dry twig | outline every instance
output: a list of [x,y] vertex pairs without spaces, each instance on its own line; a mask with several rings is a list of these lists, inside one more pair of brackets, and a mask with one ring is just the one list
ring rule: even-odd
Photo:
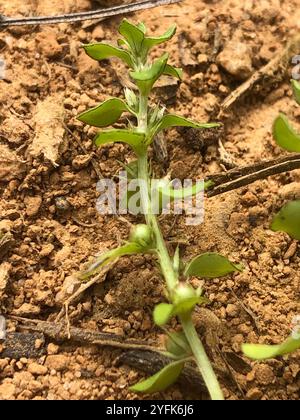
[[[85,345],[94,345],[119,349],[125,351],[118,357],[118,364],[122,363],[148,374],[152,374],[171,362],[169,358],[163,354],[164,350],[139,341],[129,340],[124,340],[124,337],[112,334],[85,330],[78,328],[71,327],[69,332],[65,324],[59,323],[54,323],[37,320],[33,320],[15,316],[9,316],[10,319],[18,322],[21,330],[32,331],[42,333],[47,337],[59,342],[69,340]],[[179,380],[182,385],[196,391],[200,391],[207,392],[203,381],[197,370],[190,366],[186,366]],[[231,381],[227,370],[219,366],[215,366],[215,370],[224,380]]]
[[208,197],[212,197],[236,189],[246,186],[256,181],[264,179],[270,176],[276,175],[293,170],[300,169],[300,154],[292,154],[281,158],[273,160],[260,162],[260,163],[238,168],[235,168],[227,172],[210,176],[205,180],[214,182],[207,194]]
[[13,26],[49,24],[55,24],[67,22],[68,23],[77,22],[87,20],[104,19],[115,16],[135,12],[142,10],[153,8],[164,5],[167,5],[180,2],[182,0],[144,0],[134,3],[101,9],[85,12],[66,14],[55,16],[26,17],[22,18],[10,18],[0,15],[0,29],[3,28]]
[[246,81],[230,94],[224,101],[221,105],[221,108],[218,117],[219,118],[223,115],[225,111],[229,109],[240,97],[250,90],[263,79],[269,76],[273,76],[276,72],[280,71],[282,76],[286,73],[289,63],[294,54],[299,53],[300,43],[300,36],[296,35],[286,46],[281,53],[277,54],[271,61],[257,71]]

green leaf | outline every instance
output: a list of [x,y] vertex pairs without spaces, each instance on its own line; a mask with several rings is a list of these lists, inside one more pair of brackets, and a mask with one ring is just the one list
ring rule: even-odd
[[168,336],[166,343],[166,350],[173,355],[177,357],[181,357],[182,358],[190,356],[192,353],[191,349],[184,333],[182,332],[176,332],[172,333],[169,333]]
[[196,296],[194,297],[186,298],[179,303],[175,305],[173,311],[173,315],[184,315],[190,313],[194,310],[195,306],[202,303],[207,303],[207,301],[205,298]]
[[130,112],[130,110],[124,101],[116,98],[112,98],[104,102],[100,105],[96,107],[84,112],[77,117],[77,119],[89,125],[97,127],[106,127],[113,124],[118,121],[121,116],[123,112],[127,111]]
[[157,128],[157,132],[173,127],[177,126],[184,127],[189,127],[198,129],[213,128],[218,127],[221,125],[217,123],[197,123],[187,119],[183,117],[172,114],[166,114],[162,119]]
[[136,81],[139,87],[145,95],[149,93],[157,79],[162,75],[165,69],[168,59],[168,54],[164,54],[163,56],[154,62],[150,68],[145,70],[139,71],[130,72],[131,77]]
[[276,119],[274,123],[273,130],[274,139],[279,146],[285,150],[292,152],[300,152],[300,136],[291,125],[288,119],[284,114],[280,114]]
[[300,338],[296,339],[291,337],[283,343],[279,345],[265,345],[245,344],[242,346],[242,350],[246,356],[252,359],[256,360],[260,360],[271,359],[276,357],[285,355],[300,349]]
[[185,270],[185,276],[194,276],[206,278],[215,278],[222,277],[238,271],[242,272],[243,268],[240,264],[234,264],[225,257],[216,253],[206,253],[197,257],[190,262],[187,266]]
[[124,19],[121,24],[119,28],[119,32],[125,39],[132,50],[135,54],[139,55],[142,47],[143,42],[145,37],[143,29],[140,29],[142,28],[131,23],[126,19]]
[[271,227],[272,231],[280,231],[285,232],[295,239],[300,240],[300,200],[296,200],[291,202],[284,206],[278,214],[274,218]]
[[297,81],[293,79],[291,81],[292,85],[295,98],[298,104],[300,105],[300,83]]
[[95,139],[95,143],[98,147],[109,143],[118,142],[123,142],[129,144],[137,154],[143,153],[145,151],[145,147],[144,143],[145,135],[141,133],[137,133],[129,130],[114,129],[116,130],[109,130],[103,131],[98,134]]
[[161,370],[156,374],[145,380],[131,387],[130,386],[130,390],[134,392],[151,393],[161,392],[165,390],[176,382],[182,371],[185,363],[179,362],[175,362],[168,365]]
[[147,37],[144,39],[143,46],[144,47],[148,50],[147,51],[155,46],[156,46],[168,41],[169,40],[176,34],[176,25],[174,25],[168,29],[162,36],[156,37]]
[[154,308],[153,315],[153,319],[156,325],[159,326],[163,326],[167,324],[173,315],[173,304],[161,303]]
[[112,250],[106,252],[97,257],[93,263],[88,266],[88,268],[79,275],[79,279],[85,280],[98,273],[107,265],[111,262],[123,256],[128,255],[132,255],[137,254],[142,252],[142,250],[137,244],[133,243],[128,243],[128,244]]
[[99,43],[92,44],[88,44],[83,46],[84,49],[89,56],[95,60],[99,61],[113,57],[118,57],[124,62],[131,68],[133,68],[133,62],[131,56],[128,52],[123,49],[107,44]]
[[159,190],[162,196],[168,198],[172,200],[178,200],[193,197],[195,196],[202,191],[204,191],[204,185],[202,182],[198,182],[193,185],[190,187],[175,189],[172,186],[167,180],[160,180],[159,185]]
[[183,70],[181,68],[177,68],[171,65],[167,64],[163,73],[165,75],[171,76],[177,78],[181,80],[183,77]]

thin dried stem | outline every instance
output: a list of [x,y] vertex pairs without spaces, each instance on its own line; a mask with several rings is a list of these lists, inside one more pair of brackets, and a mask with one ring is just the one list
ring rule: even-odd
[[99,9],[91,11],[59,15],[55,16],[47,16],[16,18],[10,18],[0,15],[0,28],[3,28],[13,26],[51,24],[80,22],[81,21],[88,20],[105,19],[111,17],[130,13],[157,7],[159,6],[172,4],[181,2],[181,0],[145,0],[143,1],[139,1],[135,3],[106,8]]

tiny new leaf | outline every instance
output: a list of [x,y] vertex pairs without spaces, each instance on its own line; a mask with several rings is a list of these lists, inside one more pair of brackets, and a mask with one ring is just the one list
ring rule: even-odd
[[165,53],[162,57],[155,61],[151,67],[145,70],[138,71],[134,71],[130,72],[131,77],[136,81],[139,87],[142,91],[144,95],[148,95],[153,86],[158,79],[164,72],[168,59],[169,55]]
[[157,373],[149,378],[131,387],[130,386],[130,390],[134,392],[139,392],[151,394],[152,393],[161,392],[165,390],[175,383],[183,370],[184,364],[183,362],[175,362],[168,365],[161,370]]
[[170,76],[180,79],[184,78],[183,77],[183,70],[180,68],[175,67],[171,65],[167,64],[163,73],[165,75]]
[[141,133],[137,133],[129,130],[116,129],[114,130],[109,130],[103,131],[98,134],[95,139],[95,143],[98,147],[109,143],[118,142],[123,142],[129,144],[132,148],[137,154],[143,153],[145,149],[144,141],[145,135]]
[[144,31],[144,27],[134,25],[134,24],[130,23],[127,19],[124,19],[119,27],[119,32],[125,39],[133,52],[137,55],[139,55],[141,50],[142,46],[145,36]]
[[271,225],[271,229],[276,232],[279,231],[285,232],[295,239],[300,241],[300,200],[298,200],[287,203],[274,218]]
[[239,271],[240,273],[243,269],[242,265],[238,264],[234,264],[225,257],[216,253],[205,253],[195,258],[186,266],[185,273],[186,276],[195,276],[205,278],[215,278],[222,277],[227,275]]
[[106,127],[112,125],[118,121],[121,116],[123,112],[127,111],[130,112],[130,110],[124,101],[116,98],[112,98],[104,102],[100,105],[96,107],[84,112],[77,117],[77,119],[89,125],[97,127]]
[[274,139],[279,146],[285,150],[292,152],[300,152],[300,135],[296,131],[291,125],[288,119],[284,114],[280,114],[276,119],[274,123],[273,130]]
[[201,289],[196,290],[188,284],[184,283],[180,283],[174,291],[173,296],[173,309],[172,316],[184,316],[188,314],[191,314],[197,304],[204,304],[208,302],[206,298],[201,296]]
[[173,310],[174,308],[172,304],[162,303],[157,305],[154,309],[153,314],[153,319],[156,325],[161,327],[167,324],[173,315]]
[[133,62],[130,53],[123,49],[108,44],[100,43],[96,43],[92,44],[88,44],[83,46],[84,50],[89,56],[95,60],[99,61],[110,58],[115,57],[120,58],[126,64],[131,68],[133,68]]
[[290,337],[284,343],[277,345],[270,345],[248,344],[244,344],[242,347],[243,353],[248,357],[255,360],[263,360],[270,359],[285,355],[300,349],[300,338],[298,339]]
[[292,81],[291,81],[294,94],[296,100],[299,105],[300,105],[300,83],[297,81],[293,79]]
[[173,313],[174,315],[178,315],[180,316],[185,315],[191,313],[198,304],[203,304],[208,302],[206,298],[199,296],[201,297],[193,297],[187,298],[178,303],[174,306]]

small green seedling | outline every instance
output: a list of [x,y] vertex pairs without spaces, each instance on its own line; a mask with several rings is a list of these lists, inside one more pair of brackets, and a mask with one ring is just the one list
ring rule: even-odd
[[[273,219],[271,226],[271,230],[284,232],[290,235],[293,239],[300,240],[300,200],[298,200],[287,203]],[[250,358],[256,360],[261,360],[273,358],[287,354],[300,349],[300,337],[289,337],[283,344],[271,346],[267,345],[244,344],[242,348],[245,355]],[[280,114],[276,119],[274,123],[273,132],[274,138],[277,144],[282,148],[290,152],[300,152],[300,136],[292,126],[287,118],[284,114]],[[292,86],[297,103],[300,104],[300,84],[296,81],[292,79]]]
[[[96,273],[106,264],[120,257],[137,253],[150,253],[158,259],[161,272],[165,280],[167,302],[159,304],[154,310],[154,322],[162,328],[175,316],[182,324],[182,333],[167,332],[166,353],[173,361],[153,376],[132,387],[131,391],[150,393],[162,391],[176,381],[186,363],[192,360],[196,362],[213,400],[223,400],[223,393],[192,321],[192,314],[196,306],[207,303],[200,289],[196,290],[187,282],[190,276],[209,278],[224,276],[243,269],[240,265],[233,264],[224,257],[217,254],[204,254],[185,264],[180,258],[178,247],[174,256],[169,255],[156,215],[153,211],[154,205],[150,192],[151,178],[148,159],[148,151],[156,135],[164,130],[177,126],[199,129],[218,127],[217,123],[196,123],[180,116],[167,113],[164,107],[159,104],[153,104],[148,100],[153,87],[162,74],[180,79],[183,71],[167,63],[170,55],[164,54],[153,62],[149,54],[152,48],[169,40],[175,35],[176,27],[172,27],[163,35],[159,37],[146,36],[146,27],[142,24],[135,25],[124,19],[119,28],[119,32],[122,37],[117,46],[101,43],[85,45],[84,49],[89,56],[98,61],[115,57],[121,59],[129,68],[129,74],[136,87],[136,91],[125,89],[125,99],[111,98],[96,107],[81,114],[78,119],[85,123],[102,129],[97,135],[95,141],[96,147],[116,142],[123,142],[130,146],[138,159],[125,167],[129,178],[138,178],[140,199],[145,217],[145,224],[134,227],[127,242],[119,248],[107,252],[99,257],[81,276],[84,279]],[[165,179],[157,185],[161,203],[166,196],[172,200],[176,199],[177,195],[181,197],[194,197],[199,190],[198,186],[176,191]],[[135,126],[131,121],[125,129],[107,129],[107,127],[116,123],[123,113],[130,113],[136,122]]]
[[[298,200],[286,204],[282,209],[275,217],[272,223],[271,228],[275,231],[282,231],[287,233],[294,239],[300,240],[300,201]],[[274,138],[277,144],[286,151],[298,153],[300,152],[300,136],[292,126],[287,118],[284,114],[280,114],[274,122],[273,131]],[[300,84],[296,81],[292,79],[292,86],[297,103],[300,104]]]

